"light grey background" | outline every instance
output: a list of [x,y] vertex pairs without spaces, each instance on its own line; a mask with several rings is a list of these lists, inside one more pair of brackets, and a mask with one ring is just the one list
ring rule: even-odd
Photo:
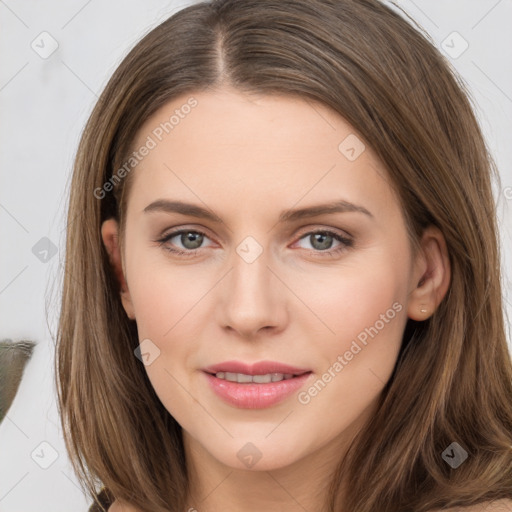
[[[142,35],[189,2],[147,0],[73,1],[0,0],[0,110],[0,226],[3,243],[0,253],[0,339],[31,339],[38,343],[8,416],[0,425],[0,512],[54,512],[87,511],[88,505],[72,473],[62,439],[56,410],[53,383],[53,341],[58,313],[61,272],[64,254],[65,215],[71,166],[81,131],[98,96],[120,60]],[[502,177],[502,187],[495,186],[503,249],[504,291],[508,318],[512,318],[509,289],[512,272],[511,206],[512,202],[512,51],[512,0],[397,0],[398,4],[427,31],[436,45],[447,50],[447,57],[468,84],[485,135]],[[55,246],[56,254],[45,262],[40,240],[46,236]],[[55,52],[43,59],[51,49],[52,39],[59,45]]]

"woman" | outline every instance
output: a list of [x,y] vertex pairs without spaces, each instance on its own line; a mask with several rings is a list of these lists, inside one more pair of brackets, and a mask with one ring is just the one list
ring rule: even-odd
[[117,511],[315,510],[371,512],[454,510],[512,510],[512,369],[504,332],[495,213],[491,184],[493,166],[463,87],[437,50],[397,14],[376,0],[226,1],[204,2],[180,11],[145,36],[115,71],[91,116],[78,149],[71,190],[63,299],[57,350],[59,401],[69,454],[92,495],[103,485],[95,507]]

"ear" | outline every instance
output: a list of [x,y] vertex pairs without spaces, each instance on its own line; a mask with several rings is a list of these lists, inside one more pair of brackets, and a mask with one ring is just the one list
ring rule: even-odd
[[425,231],[420,242],[421,247],[416,257],[413,281],[414,289],[410,292],[407,314],[412,320],[421,321],[425,320],[431,316],[445,296],[448,290],[451,276],[451,270],[449,256],[445,239],[441,231],[436,226],[429,226]]
[[118,222],[114,219],[108,219],[103,222],[101,229],[101,234],[104,244],[109,255],[111,265],[120,285],[121,290],[120,295],[123,306],[129,318],[133,320],[135,317],[133,305],[125,277],[122,263],[121,252],[119,244],[118,228],[119,230]]

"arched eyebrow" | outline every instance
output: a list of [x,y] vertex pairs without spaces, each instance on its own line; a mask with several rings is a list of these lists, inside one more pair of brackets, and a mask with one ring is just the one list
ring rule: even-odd
[[[278,223],[290,222],[322,215],[349,212],[356,212],[361,213],[372,218],[375,218],[370,211],[363,207],[344,200],[340,200],[329,203],[315,205],[303,208],[283,210],[279,217]],[[157,212],[177,213],[198,218],[206,219],[216,223],[223,223],[222,219],[210,210],[194,204],[176,200],[158,199],[144,208],[144,213]]]
[[316,205],[298,209],[290,209],[282,212],[279,217],[279,223],[289,222],[322,215],[329,214],[351,212],[355,212],[362,213],[372,218],[374,217],[371,212],[364,207],[352,203],[344,200],[340,200],[329,203]]

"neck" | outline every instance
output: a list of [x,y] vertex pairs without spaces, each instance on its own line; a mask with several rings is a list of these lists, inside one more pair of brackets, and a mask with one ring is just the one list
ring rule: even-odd
[[227,466],[215,458],[199,443],[183,430],[183,437],[187,463],[190,488],[186,512],[240,512],[255,512],[263,510],[267,512],[303,512],[307,510],[325,510],[330,483],[337,465],[344,456],[354,437],[361,427],[366,415],[320,449],[286,466],[270,470],[243,470]]

